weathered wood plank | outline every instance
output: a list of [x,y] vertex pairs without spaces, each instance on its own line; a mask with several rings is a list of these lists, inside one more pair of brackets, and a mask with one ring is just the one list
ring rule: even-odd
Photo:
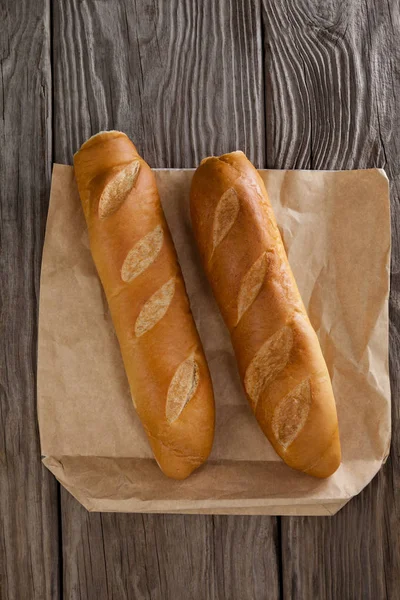
[[36,372],[37,316],[41,254],[50,183],[51,153],[51,94],[49,0],[0,0],[0,198],[0,308],[1,312],[0,359],[0,599],[5,600],[19,600],[23,599],[54,600],[59,597],[57,483],[41,464],[36,414]]
[[226,152],[240,147],[260,166],[264,161],[264,126],[261,28],[258,3],[235,0],[197,2],[193,0],[163,2],[126,0],[116,3],[69,0],[65,3],[58,0],[54,5],[54,67],[56,159],[71,162],[72,154],[89,135],[99,130],[120,127],[134,140],[147,160],[156,167],[194,167],[206,154]]
[[323,3],[313,0],[275,2],[264,0],[263,7],[266,77],[267,167],[331,169],[385,166],[391,183],[393,238],[392,261],[392,288],[390,300],[390,357],[393,411],[393,437],[391,455],[385,466],[369,487],[332,519],[298,518],[283,518],[281,528],[283,597],[294,600],[308,598],[340,600],[359,598],[370,599],[397,598],[400,581],[400,423],[399,390],[400,354],[400,211],[399,207],[400,161],[400,108],[398,99],[400,95],[399,48],[397,41],[400,19],[398,2],[371,0],[362,3],[331,0]]
[[[205,1],[173,0],[166,2],[123,0],[117,3],[70,0],[54,2],[54,61],[55,161],[71,162],[72,154],[87,137],[101,129],[120,128],[131,137],[150,164],[157,167],[193,167],[206,155],[241,148],[260,166],[265,162],[261,27],[259,3],[242,0]],[[249,518],[190,516],[95,515],[86,513],[66,492],[62,491],[64,594],[67,599],[90,598],[223,599],[277,598],[279,594],[276,518]]]
[[63,529],[65,597],[89,600],[101,598],[117,598],[123,600],[150,598],[157,600],[179,600],[222,599],[231,598],[258,600],[277,597],[276,587],[277,565],[271,557],[276,556],[277,528],[267,517],[212,517],[200,515],[163,515],[89,514],[67,493],[63,499],[64,516],[67,515]]

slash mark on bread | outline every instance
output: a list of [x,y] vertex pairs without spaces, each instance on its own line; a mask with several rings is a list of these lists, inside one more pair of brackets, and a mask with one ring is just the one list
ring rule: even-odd
[[191,356],[179,365],[170,383],[167,395],[166,412],[166,419],[171,423],[175,421],[180,415],[185,407],[194,395],[198,386],[199,378],[199,368],[197,363],[193,356]]
[[163,242],[163,231],[160,224],[156,228],[147,234],[128,252],[121,269],[121,277],[124,282],[129,283],[147,269],[156,259],[161,249]]
[[237,325],[244,314],[254,301],[259,293],[266,274],[268,259],[265,251],[254,263],[243,277],[238,296],[238,308]]
[[169,280],[148,299],[142,308],[137,318],[135,325],[135,333],[136,337],[140,337],[154,327],[165,315],[172,301],[175,291],[175,276]]
[[290,326],[285,325],[269,338],[264,343],[253,358],[247,369],[244,380],[245,389],[250,399],[253,411],[255,411],[262,392],[281,373],[288,363],[293,344],[293,332]]
[[240,206],[238,197],[236,192],[233,188],[229,188],[221,197],[216,207],[213,224],[213,241],[212,254],[231,229],[237,217]]
[[140,168],[140,160],[135,160],[130,163],[118,171],[105,187],[101,195],[99,202],[99,215],[100,219],[105,219],[117,211],[123,203],[136,182]]
[[272,420],[272,429],[275,437],[285,450],[292,444],[302,430],[307,420],[309,414],[311,403],[311,388],[310,379],[306,378],[285,396],[280,401],[275,409]]

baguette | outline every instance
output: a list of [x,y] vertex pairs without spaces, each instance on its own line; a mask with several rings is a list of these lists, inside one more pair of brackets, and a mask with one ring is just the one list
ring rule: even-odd
[[214,432],[214,401],[211,381],[201,342],[194,323],[176,253],[162,209],[153,173],[126,135],[116,130],[97,134],[84,143],[74,157],[75,175],[88,229],[91,252],[108,301],[132,395],[133,402],[147,435],[155,457],[162,471],[169,477],[182,480],[206,460],[211,450]]
[[256,170],[243,153],[239,151],[221,156],[204,159],[194,175],[191,190],[191,213],[194,232],[204,267],[231,337],[241,376],[249,403],[263,431],[278,454],[290,467],[320,478],[329,477],[339,467],[341,455],[336,408],[330,378],[316,334],[310,323],[287,259],[283,244],[263,182]]

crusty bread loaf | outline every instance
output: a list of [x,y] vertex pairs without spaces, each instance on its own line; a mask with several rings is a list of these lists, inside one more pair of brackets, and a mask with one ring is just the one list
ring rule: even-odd
[[194,231],[206,273],[230,333],[247,397],[261,427],[276,451],[289,466],[318,477],[328,477],[339,467],[341,456],[336,408],[329,376],[316,334],[310,323],[289,265],[282,241],[263,182],[256,170],[241,151],[203,160],[194,175],[191,191],[191,212]]
[[75,175],[88,228],[92,255],[106,294],[129,382],[134,404],[147,434],[157,462],[165,475],[182,480],[206,460],[211,450],[214,432],[214,402],[210,376],[201,343],[193,319],[175,250],[162,209],[153,173],[126,135],[116,131],[98,133],[88,140],[74,156]]

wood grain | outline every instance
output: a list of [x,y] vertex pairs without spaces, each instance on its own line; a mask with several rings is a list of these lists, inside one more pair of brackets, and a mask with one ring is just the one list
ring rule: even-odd
[[348,1],[286,0],[279,3],[263,0],[263,33],[265,53],[267,166],[271,168],[306,168],[325,169],[385,167],[390,180],[393,234],[390,309],[390,363],[392,394],[393,439],[389,460],[370,486],[332,519],[300,518],[283,518],[281,524],[283,597],[293,599],[397,599],[400,582],[400,434],[399,382],[400,362],[400,237],[399,178],[400,86],[398,33],[400,18],[398,2],[371,0],[361,3]]
[[70,495],[64,498],[64,513],[69,512],[63,530],[64,566],[64,598],[95,600],[99,598],[114,598],[120,600],[151,598],[155,600],[208,600],[234,598],[258,600],[277,597],[274,587],[278,574],[278,565],[269,558],[274,555],[277,541],[277,532],[273,520],[263,517],[211,517],[199,515],[163,515],[89,514]]
[[20,2],[1,0],[0,5],[0,244],[0,308],[1,312],[0,361],[0,600],[42,599],[58,599],[58,549],[57,482],[41,464],[36,415],[36,378],[37,316],[41,254],[49,193],[51,158],[51,100],[49,6],[48,0],[27,0]]
[[153,167],[193,167],[207,154],[243,149],[260,167],[264,162],[264,93],[263,89],[261,23],[258,3],[241,0],[204,1],[176,0],[165,2],[122,0],[118,3],[70,0],[64,2],[57,0],[54,4],[54,79],[56,160],[71,163],[72,154],[88,136],[102,129],[118,128],[126,132],[136,143],[140,152]]
[[[54,122],[55,158],[57,162],[71,162],[72,154],[87,137],[101,129],[119,128],[129,134],[152,167],[193,167],[207,154],[243,149],[260,167],[264,162],[264,100],[260,11],[258,2],[231,0],[197,2],[190,0],[163,2],[123,0],[119,3],[70,0],[54,2],[53,23],[54,55]],[[87,513],[62,489],[64,596],[69,599],[94,598],[182,600],[277,598],[279,594],[277,519],[271,518],[140,515],[96,515]]]

